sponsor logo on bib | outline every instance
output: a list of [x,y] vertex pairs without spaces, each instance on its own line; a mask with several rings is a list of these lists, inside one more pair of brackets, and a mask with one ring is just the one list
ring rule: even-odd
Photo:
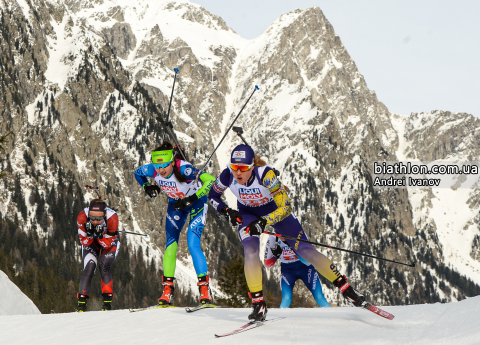
[[175,182],[163,181],[161,180],[156,183],[160,185],[160,186],[171,187],[176,187],[176,183]]

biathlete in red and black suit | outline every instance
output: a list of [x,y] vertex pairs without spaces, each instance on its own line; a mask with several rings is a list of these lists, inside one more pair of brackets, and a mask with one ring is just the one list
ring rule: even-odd
[[[300,239],[309,240],[291,208],[291,203],[286,190],[271,168],[256,155],[250,146],[241,144],[231,152],[231,161],[218,177],[209,193],[209,200],[212,206],[229,220],[230,224],[238,227],[239,236],[243,244],[245,261],[244,269],[246,278],[253,304],[253,312],[249,315],[249,319],[257,320],[265,320],[267,309],[262,290],[262,269],[259,257],[260,243],[259,236],[264,230],[267,225],[272,226],[278,234]],[[361,306],[365,297],[352,288],[333,262],[324,255],[319,252],[310,244],[294,240],[286,240],[287,244],[304,260],[313,265],[318,272],[338,287],[348,301],[356,306]],[[238,211],[229,207],[219,198],[228,187],[236,197]]]
[[77,308],[77,312],[83,312],[87,310],[87,303],[89,296],[93,275],[98,263],[101,277],[101,287],[103,299],[102,311],[111,310],[111,305],[113,297],[113,280],[110,272],[111,266],[117,255],[120,245],[118,234],[118,228],[119,222],[117,213],[108,207],[105,201],[101,199],[95,199],[90,202],[89,207],[80,212],[77,218],[78,234],[82,247],[82,255],[84,263],[84,270],[80,282]]

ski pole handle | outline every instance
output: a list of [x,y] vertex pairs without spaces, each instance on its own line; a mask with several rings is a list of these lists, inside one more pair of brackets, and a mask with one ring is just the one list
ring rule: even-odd
[[416,263],[414,260],[414,262],[410,264],[384,258],[362,253],[349,250],[328,245],[301,239],[296,238],[280,234],[273,233],[271,232],[265,231],[262,233],[266,234],[271,235],[278,237],[311,244],[328,248],[338,250],[355,254],[372,258],[379,260],[390,262],[407,266],[411,267],[415,267]]
[[85,185],[85,188],[90,189],[95,191],[99,199],[100,198],[101,200],[101,196],[99,192],[99,188],[98,187],[94,187],[89,185]]

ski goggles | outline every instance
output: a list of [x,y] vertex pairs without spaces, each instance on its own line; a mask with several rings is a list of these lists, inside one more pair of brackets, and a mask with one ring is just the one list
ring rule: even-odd
[[154,164],[155,168],[159,169],[160,168],[165,169],[171,162],[172,161],[161,164]]
[[92,216],[87,217],[91,220],[95,221],[99,221],[104,220],[104,216],[97,216],[99,217]]
[[160,168],[166,168],[173,160],[173,150],[167,150],[163,151],[155,151],[151,153],[152,158],[152,162],[157,169]]
[[230,168],[234,171],[240,170],[241,172],[245,172],[250,170],[254,165],[253,163],[249,165],[239,164],[230,163]]

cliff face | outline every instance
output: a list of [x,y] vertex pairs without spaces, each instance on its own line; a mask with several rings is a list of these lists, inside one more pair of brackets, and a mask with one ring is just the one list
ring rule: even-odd
[[[249,41],[241,38],[218,17],[187,1],[35,1],[1,1],[1,110],[0,132],[12,130],[15,134],[7,162],[11,174],[0,187],[0,200],[3,217],[18,218],[24,231],[37,231],[46,237],[54,228],[48,208],[42,224],[37,221],[35,200],[25,205],[24,217],[13,187],[15,175],[19,178],[25,200],[30,200],[36,188],[43,194],[59,183],[59,166],[79,185],[94,184],[101,186],[110,204],[118,209],[123,229],[150,233],[151,241],[146,243],[135,236],[128,239],[132,248],[141,249],[160,266],[165,241],[163,233],[166,198],[147,199],[133,177],[133,169],[148,162],[150,150],[158,144],[164,134],[155,117],[165,115],[169,102],[175,67],[179,68],[170,115],[177,136],[184,146],[191,162],[201,168],[228,126],[256,85],[260,87],[237,122],[251,146],[281,172],[281,179],[289,188],[295,211],[312,240],[405,262],[419,261],[415,268],[393,265],[329,250],[325,251],[373,302],[388,304],[416,303],[458,299],[479,291],[477,287],[459,276],[456,271],[480,284],[478,253],[478,197],[469,190],[378,190],[372,186],[372,162],[378,160],[414,159],[423,160],[476,160],[478,156],[479,121],[470,115],[439,112],[401,117],[391,113],[368,87],[333,28],[318,7],[285,14],[257,39]],[[214,279],[230,250],[239,251],[241,246],[233,231],[211,211],[202,242]],[[181,239],[178,278],[183,288],[194,288],[195,276],[184,238]],[[217,175],[227,162],[229,151],[240,142],[231,132],[206,171]],[[328,300],[342,304],[330,283],[323,287]],[[447,217],[452,231],[444,230]],[[85,191],[87,200],[94,196]]]

